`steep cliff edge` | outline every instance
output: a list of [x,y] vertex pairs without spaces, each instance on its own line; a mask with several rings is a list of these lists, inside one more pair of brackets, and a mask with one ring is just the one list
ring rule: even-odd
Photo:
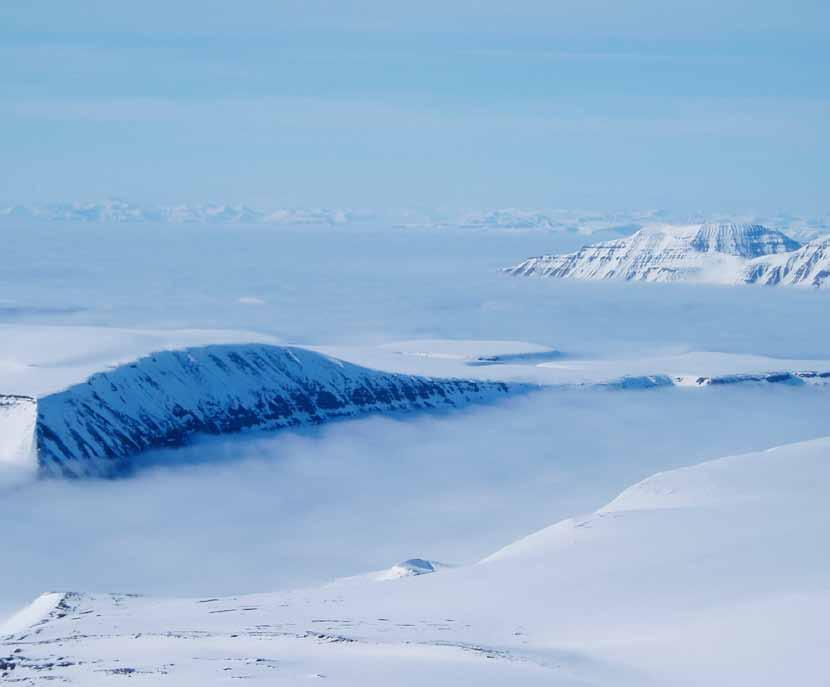
[[37,403],[34,398],[16,395],[0,395],[0,469],[19,471],[34,472],[37,468],[37,461],[35,445],[35,431],[37,415]]
[[38,399],[36,436],[38,462],[42,473],[70,476],[113,476],[129,470],[129,457],[149,449],[182,445],[194,434],[225,434],[251,429],[272,429],[297,426],[370,413],[453,407],[506,395],[509,389],[506,383],[432,378],[374,371],[300,348],[254,344],[214,345],[155,353],[91,376],[87,381]]

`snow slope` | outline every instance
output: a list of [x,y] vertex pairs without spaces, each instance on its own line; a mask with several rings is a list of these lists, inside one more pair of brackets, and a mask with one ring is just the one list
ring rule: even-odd
[[379,348],[384,351],[390,351],[401,355],[462,361],[471,365],[511,363],[521,362],[530,363],[542,362],[559,356],[558,352],[548,347],[526,342],[508,341],[483,341],[432,339],[422,339],[384,344]]
[[93,374],[125,364],[153,352],[217,344],[246,343],[279,344],[280,340],[276,337],[252,331],[197,329],[128,329],[124,328],[60,325],[0,324],[0,394],[13,394],[40,397],[83,382]]
[[8,396],[0,395],[0,470],[7,471],[23,472],[31,474],[35,473],[36,459],[35,433],[37,416],[37,405],[35,399],[23,396]]
[[706,351],[657,352],[647,350],[624,356],[590,358],[559,351],[549,347],[526,342],[420,339],[376,346],[317,346],[314,350],[361,365],[390,372],[447,377],[467,377],[484,380],[527,383],[544,386],[591,387],[618,387],[636,380],[663,379],[664,383],[686,387],[703,387],[711,385],[741,383],[830,383],[830,359],[786,359],[757,355],[735,354]]
[[[808,280],[762,279],[768,265],[777,265],[786,256],[802,255],[800,244],[779,231],[754,224],[734,224],[728,223],[681,227],[656,227],[642,229],[629,237],[586,246],[575,253],[532,258],[505,270],[508,274],[524,276],[533,275],[562,278],[602,280],[610,279],[657,282],[687,281],[728,284],[760,282],[769,283],[808,283]],[[798,260],[802,263],[811,261],[813,250]],[[751,278],[750,265],[757,273],[757,278]],[[794,265],[789,271],[797,269]]]
[[0,649],[5,676],[31,686],[44,677],[92,687],[129,675],[147,684],[208,685],[234,684],[242,678],[261,684],[300,684],[312,678],[340,685],[504,684],[531,685],[715,685],[734,686],[824,685],[828,644],[825,627],[830,605],[830,555],[820,543],[830,524],[824,486],[830,478],[830,439],[820,439],[658,474],[630,488],[595,513],[566,520],[524,538],[475,565],[379,583],[374,579],[295,591],[224,598],[166,599],[119,595],[49,594],[7,625]]

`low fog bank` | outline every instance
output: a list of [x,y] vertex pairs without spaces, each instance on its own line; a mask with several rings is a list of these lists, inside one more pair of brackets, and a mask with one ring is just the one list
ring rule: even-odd
[[311,584],[339,576],[386,567],[416,555],[456,563],[469,563],[532,531],[560,519],[600,507],[627,486],[659,470],[830,434],[830,394],[826,389],[777,386],[727,389],[665,389],[642,392],[550,391],[457,413],[348,421],[306,431],[211,440],[180,450],[154,454],[134,477],[119,481],[51,481],[5,485],[0,496],[0,518],[5,531],[0,579],[0,618],[43,591],[71,589],[188,595],[237,593]]
[[509,277],[498,270],[533,255],[572,251],[587,242],[609,237],[531,232],[373,228],[280,228],[256,226],[138,225],[88,226],[71,224],[3,228],[7,241],[0,255],[0,322],[27,321],[143,327],[195,327],[253,329],[277,335],[284,341],[301,344],[367,343],[416,338],[467,338],[529,340],[576,354],[692,348],[791,357],[824,357],[830,332],[827,293],[781,288],[604,283]]

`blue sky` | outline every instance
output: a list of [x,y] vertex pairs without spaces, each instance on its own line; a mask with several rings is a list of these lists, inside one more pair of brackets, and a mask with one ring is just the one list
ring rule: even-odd
[[346,206],[358,208],[488,208],[504,206],[625,209],[655,207],[681,210],[826,212],[827,161],[830,157],[830,66],[825,45],[830,9],[824,3],[725,0],[679,3],[646,1],[450,2],[212,2],[5,2],[0,7],[0,60],[4,83],[0,99],[0,203],[123,197],[141,202],[243,202],[259,206]]

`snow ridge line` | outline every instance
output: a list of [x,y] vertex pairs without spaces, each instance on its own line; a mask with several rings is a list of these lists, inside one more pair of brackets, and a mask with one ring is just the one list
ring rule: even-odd
[[228,344],[157,352],[90,377],[87,381],[38,399],[37,458],[42,474],[75,477],[115,477],[130,472],[130,458],[146,450],[185,445],[196,434],[218,435],[253,430],[269,430],[317,424],[336,419],[370,414],[460,407],[538,388],[533,385],[458,379],[440,379],[371,370],[301,348],[260,344]]

